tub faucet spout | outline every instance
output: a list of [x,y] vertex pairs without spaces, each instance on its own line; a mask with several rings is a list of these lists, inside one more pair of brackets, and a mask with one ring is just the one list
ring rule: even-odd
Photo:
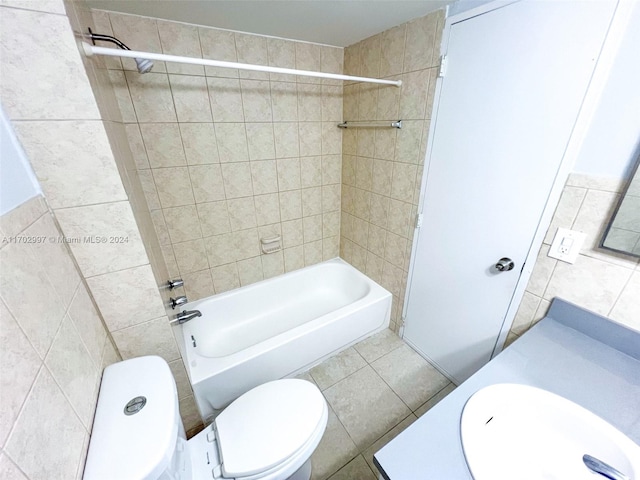
[[198,310],[193,310],[189,311],[185,310],[177,314],[176,319],[179,325],[187,322],[197,317],[201,317],[202,315],[200,311]]

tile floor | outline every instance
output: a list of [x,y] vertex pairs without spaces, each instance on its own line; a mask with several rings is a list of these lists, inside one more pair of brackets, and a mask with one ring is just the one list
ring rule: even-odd
[[373,463],[373,455],[456,387],[390,330],[385,330],[327,360],[298,377],[313,381],[322,391],[329,406],[329,416],[326,431],[322,440],[312,457],[312,480],[376,480],[379,474]]

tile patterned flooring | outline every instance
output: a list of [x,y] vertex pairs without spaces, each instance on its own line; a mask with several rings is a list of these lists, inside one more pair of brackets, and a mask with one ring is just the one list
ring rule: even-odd
[[312,480],[376,480],[379,473],[373,463],[373,455],[456,387],[390,330],[385,330],[327,360],[298,377],[314,382],[320,388],[329,406],[328,424],[322,440],[312,457]]

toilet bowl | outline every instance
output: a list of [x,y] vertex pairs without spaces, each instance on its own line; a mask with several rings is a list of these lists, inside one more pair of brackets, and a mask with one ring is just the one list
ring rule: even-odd
[[308,381],[293,379],[277,380],[260,385],[235,400],[204,430],[187,441],[179,410],[176,385],[168,364],[158,356],[147,356],[119,362],[106,368],[103,375],[83,479],[88,480],[225,480],[308,480],[311,474],[310,457],[322,438],[327,423],[328,411],[324,398],[316,386]]

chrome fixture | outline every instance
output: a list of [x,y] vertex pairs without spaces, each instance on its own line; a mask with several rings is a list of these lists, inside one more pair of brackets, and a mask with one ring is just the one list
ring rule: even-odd
[[184,281],[181,279],[177,279],[173,280],[169,280],[168,282],[168,286],[170,290],[180,287],[181,287],[184,285]]
[[630,480],[629,477],[603,461],[589,455],[585,454],[583,457],[583,461],[586,466],[593,472],[600,475],[605,478],[611,480]]
[[146,397],[142,396],[138,396],[130,400],[125,406],[123,411],[126,416],[130,416],[135,414],[139,412],[146,405],[147,401]]
[[357,127],[364,128],[374,128],[378,127],[386,128],[384,127],[402,129],[402,119],[397,121],[344,121],[337,126],[344,129]]
[[[128,46],[113,36],[101,34],[94,34],[90,28],[88,28],[89,36],[94,46],[96,41],[105,41],[113,43],[117,45],[120,49],[127,50],[131,50]],[[141,74],[147,73],[151,71],[153,67],[153,62],[148,59],[138,58],[134,58],[136,63],[138,72]]]
[[180,296],[176,298],[170,298],[172,309],[174,309],[179,306],[186,304],[188,300],[186,296]]
[[501,272],[505,271],[509,271],[513,269],[515,265],[513,261],[509,258],[507,257],[503,257],[495,264],[495,268]]
[[182,324],[187,322],[197,317],[201,317],[202,315],[200,311],[198,310],[194,310],[190,311],[184,310],[186,311],[181,312],[176,315],[176,319],[173,321],[177,321],[178,324]]

